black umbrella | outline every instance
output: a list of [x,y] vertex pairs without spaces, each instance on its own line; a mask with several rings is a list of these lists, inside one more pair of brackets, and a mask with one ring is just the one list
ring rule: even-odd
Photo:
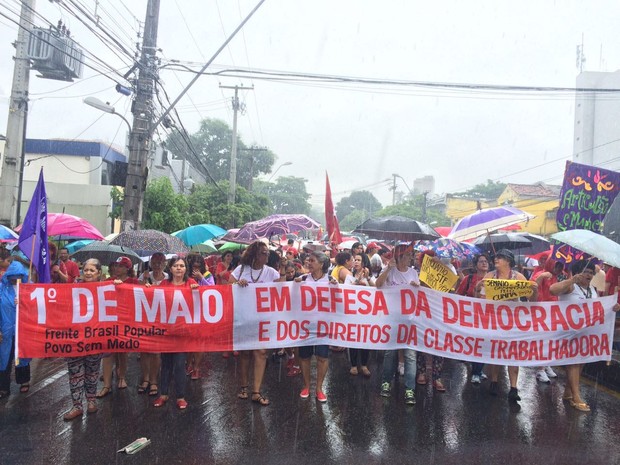
[[114,262],[121,256],[125,256],[129,258],[134,265],[141,262],[140,258],[132,249],[125,247],[110,244],[108,241],[95,241],[85,246],[71,255],[72,258],[80,262],[83,262],[92,258],[98,259],[103,265]]
[[502,249],[514,250],[527,248],[532,245],[532,241],[520,234],[512,233],[498,233],[478,237],[473,243],[475,245],[481,249],[487,251],[496,251]]
[[354,229],[353,232],[365,234],[373,238],[381,240],[398,240],[405,241],[428,240],[433,240],[441,237],[432,227],[427,224],[420,222],[410,218],[399,216],[388,216],[384,217],[370,218]]
[[615,199],[607,213],[604,219],[602,231],[603,235],[620,244],[620,195],[617,195]]

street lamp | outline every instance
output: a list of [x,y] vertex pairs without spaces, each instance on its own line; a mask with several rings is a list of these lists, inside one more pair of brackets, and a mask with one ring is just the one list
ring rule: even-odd
[[131,133],[132,129],[131,125],[127,119],[122,115],[116,112],[114,107],[94,97],[87,97],[83,99],[83,103],[88,105],[101,111],[108,113],[113,114],[121,118],[127,124],[129,132]]
[[408,185],[406,181],[402,176],[395,173],[391,175],[395,178],[397,177],[401,179],[407,188],[411,196],[413,193],[411,189]]
[[269,178],[268,178],[267,182],[270,182],[271,180],[275,175],[278,171],[278,170],[284,166],[288,166],[293,164],[291,163],[293,162],[287,161],[278,166],[277,168]]

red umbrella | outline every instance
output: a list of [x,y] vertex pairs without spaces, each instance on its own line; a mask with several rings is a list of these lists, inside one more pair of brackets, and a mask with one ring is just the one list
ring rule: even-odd
[[[84,219],[73,215],[62,213],[48,213],[47,218],[47,231],[48,237],[57,237],[68,240],[90,239],[97,240],[104,240],[103,236],[94,226]],[[20,233],[22,225],[14,229]]]

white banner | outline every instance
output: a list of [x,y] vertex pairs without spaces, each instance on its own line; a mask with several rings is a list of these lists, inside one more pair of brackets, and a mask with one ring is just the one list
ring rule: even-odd
[[377,289],[371,287],[289,282],[290,283],[251,284],[245,288],[235,285],[233,290],[234,306],[234,349],[240,350],[318,345],[327,345],[378,350],[405,348],[454,359],[512,366],[561,365],[610,360],[615,314],[612,309],[617,296],[571,302],[554,302],[536,303],[488,301],[439,292],[428,288],[400,287]]

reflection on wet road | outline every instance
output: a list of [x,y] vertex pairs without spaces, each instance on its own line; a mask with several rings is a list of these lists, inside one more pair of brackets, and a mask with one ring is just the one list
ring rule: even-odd
[[[548,385],[536,382],[534,369],[522,369],[519,382],[522,403],[512,406],[507,400],[507,382],[503,374],[503,390],[496,399],[488,395],[488,381],[479,386],[469,383],[468,364],[447,360],[443,370],[447,393],[434,392],[431,385],[416,387],[417,405],[405,407],[403,382],[397,382],[389,399],[379,396],[382,352],[373,352],[370,363],[371,379],[350,376],[346,353],[332,353],[330,370],[325,385],[328,402],[322,405],[312,397],[300,400],[301,378],[286,378],[285,359],[269,359],[264,388],[272,403],[267,408],[237,398],[238,366],[236,358],[224,359],[218,354],[206,355],[202,380],[188,382],[188,411],[178,411],[172,401],[159,410],[151,406],[153,398],[136,393],[139,371],[135,353],[130,356],[129,386],[99,401],[100,412],[66,423],[61,416],[71,405],[64,360],[56,359],[34,361],[32,389],[28,394],[15,393],[0,403],[0,464],[40,463],[83,464],[135,463],[164,464],[370,464],[374,463],[477,464],[620,464],[620,405],[617,394],[590,383],[584,385],[583,391],[592,408],[592,413],[580,413],[561,401],[566,375],[559,369],[559,378]],[[149,437],[153,443],[133,457],[116,454],[117,450],[141,436]]]

